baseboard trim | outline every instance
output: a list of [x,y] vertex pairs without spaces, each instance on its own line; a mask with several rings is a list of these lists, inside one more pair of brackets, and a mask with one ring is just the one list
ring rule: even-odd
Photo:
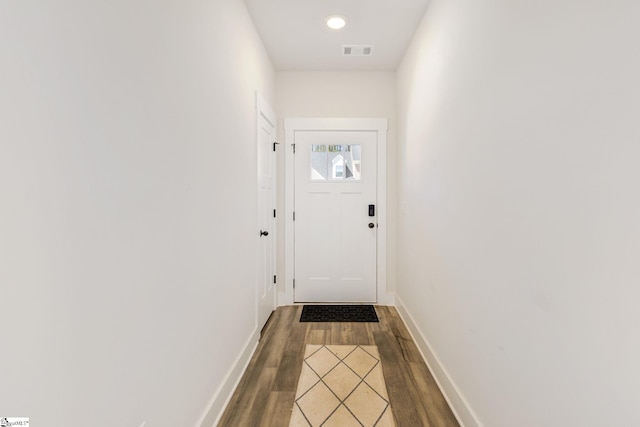
[[462,395],[459,390],[438,358],[429,343],[406,307],[403,303],[401,298],[396,294],[395,298],[397,310],[408,329],[421,354],[433,376],[436,382],[458,421],[462,427],[483,427],[478,418]]
[[259,339],[259,332],[256,328],[252,333],[240,353],[235,360],[231,368],[214,394],[205,411],[196,425],[196,427],[213,427],[217,425],[232,396],[249,364],[251,358],[257,347]]

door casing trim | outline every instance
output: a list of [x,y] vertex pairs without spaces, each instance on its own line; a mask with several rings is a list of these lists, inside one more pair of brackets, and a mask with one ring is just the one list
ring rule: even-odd
[[294,223],[293,219],[294,203],[294,157],[292,144],[295,144],[295,131],[377,131],[377,218],[378,222],[376,278],[377,282],[377,304],[384,305],[393,305],[395,301],[395,294],[387,291],[387,184],[387,140],[388,118],[284,118],[285,145],[285,180],[284,196],[285,200],[284,241],[285,257],[284,261],[285,277],[284,289],[280,288],[278,292],[278,305],[289,305],[294,304],[294,291],[293,287],[294,271]]
[[[274,139],[277,135],[277,117],[275,112],[259,92],[256,91],[256,168],[259,162],[260,124],[262,117],[274,127]],[[256,330],[260,331],[265,325],[260,323],[260,294],[259,290],[264,278],[259,276],[261,257],[261,246],[260,237],[256,237],[257,244],[255,258],[255,308]],[[274,152],[270,152],[272,168],[272,206],[275,208],[277,204],[277,159]],[[260,211],[259,195],[260,189],[260,177],[257,176],[256,185],[256,201],[257,205],[256,216],[256,221],[264,213]],[[276,274],[277,258],[277,247],[274,242],[271,249],[271,259],[273,267],[273,274]],[[277,222],[273,218],[270,232],[273,240],[277,235]],[[273,307],[277,308],[278,292],[277,286],[274,293]]]

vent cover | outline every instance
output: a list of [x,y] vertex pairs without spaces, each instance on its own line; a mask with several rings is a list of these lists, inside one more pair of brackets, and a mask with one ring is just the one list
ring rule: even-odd
[[342,45],[342,56],[371,56],[373,49],[373,45]]

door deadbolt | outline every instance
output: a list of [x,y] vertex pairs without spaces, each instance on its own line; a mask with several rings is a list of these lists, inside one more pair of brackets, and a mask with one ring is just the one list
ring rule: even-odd
[[269,232],[268,234],[268,231],[264,231],[260,230],[260,237],[264,236],[268,236]]
[[368,226],[371,230],[372,229],[375,227],[374,223],[369,223]]

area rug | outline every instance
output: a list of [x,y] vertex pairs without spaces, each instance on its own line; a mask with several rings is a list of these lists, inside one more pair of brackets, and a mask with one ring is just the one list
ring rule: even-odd
[[375,309],[372,305],[304,305],[302,312],[300,322],[379,322]]
[[329,427],[388,427],[395,426],[384,379],[377,346],[343,345],[307,345],[289,427],[314,427],[318,426]]

